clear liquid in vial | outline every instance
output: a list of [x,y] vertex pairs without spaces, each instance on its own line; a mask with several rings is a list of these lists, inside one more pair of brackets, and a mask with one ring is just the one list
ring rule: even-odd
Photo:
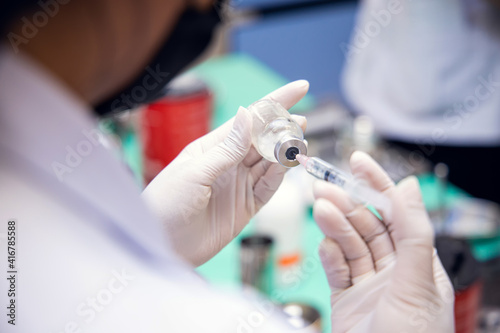
[[252,114],[253,120],[252,142],[257,151],[266,159],[273,162],[278,162],[275,156],[275,149],[278,143],[285,137],[295,138],[301,140],[304,138],[302,130],[298,124],[293,120],[287,110],[278,103],[268,99],[264,99],[256,102],[249,107]]

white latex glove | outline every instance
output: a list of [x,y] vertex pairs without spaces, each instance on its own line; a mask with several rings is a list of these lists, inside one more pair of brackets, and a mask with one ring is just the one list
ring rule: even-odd
[[[217,129],[188,145],[172,163],[167,166],[144,190],[143,197],[155,214],[159,216],[164,225],[175,251],[181,256],[196,266],[201,265],[215,255],[237,235],[264,204],[268,202],[281,183],[286,169],[277,163],[272,163],[262,158],[251,144],[252,118],[250,112],[241,106],[235,117]],[[307,81],[300,80],[281,87],[267,96],[288,109],[304,97],[310,85]],[[306,122],[304,117],[292,116],[305,131]]]
[[350,162],[351,170],[354,175],[365,180],[375,189],[382,192],[390,198],[392,205],[390,216],[383,216],[382,222],[363,206],[354,204],[342,189],[332,184],[318,181],[314,187],[314,193],[317,200],[314,206],[314,218],[326,236],[320,247],[320,256],[331,288],[332,324],[332,332],[410,333],[417,332],[454,332],[453,310],[454,298],[453,288],[433,246],[433,230],[423,204],[417,179],[413,177],[406,178],[396,186],[376,162],[364,153],[354,152]]

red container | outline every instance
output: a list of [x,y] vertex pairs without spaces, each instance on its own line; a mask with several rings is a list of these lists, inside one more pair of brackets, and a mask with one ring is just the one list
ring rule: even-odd
[[436,238],[435,244],[438,254],[445,269],[454,287],[455,293],[454,313],[455,321],[455,333],[472,333],[476,332],[477,321],[481,302],[482,291],[481,264],[474,258],[469,244],[466,240],[441,236]]
[[477,322],[481,299],[482,285],[481,281],[478,280],[467,288],[466,289],[455,292],[455,303],[454,307],[455,321],[455,333],[471,333],[476,332]]
[[183,150],[188,144],[209,132],[213,105],[212,95],[204,83],[192,77],[184,77],[173,81],[166,96],[160,100],[149,105],[142,113],[142,130],[144,170],[144,179],[147,184]]

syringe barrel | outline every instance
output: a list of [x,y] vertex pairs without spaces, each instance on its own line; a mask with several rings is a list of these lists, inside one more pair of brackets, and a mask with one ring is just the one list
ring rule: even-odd
[[344,189],[355,202],[373,206],[378,209],[388,212],[390,211],[390,204],[389,199],[369,186],[364,180],[356,178],[338,169],[319,158],[314,157],[307,160],[306,167],[307,172],[318,178],[329,182],[335,184]]
[[329,164],[319,158],[313,157],[308,160],[306,164],[306,171],[316,177],[337,185],[343,188],[348,180],[348,177],[345,173]]

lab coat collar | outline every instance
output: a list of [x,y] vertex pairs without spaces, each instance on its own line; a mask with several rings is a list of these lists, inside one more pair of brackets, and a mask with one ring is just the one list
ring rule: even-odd
[[48,72],[25,56],[0,47],[0,168],[8,159],[25,161],[21,169],[28,166],[32,168],[27,176],[36,181],[43,181],[48,192],[59,197],[61,201],[68,200],[79,203],[81,214],[85,214],[94,225],[134,251],[144,259],[156,261],[178,262],[170,250],[159,222],[154,218],[140,198],[140,191],[127,168],[117,157],[118,153],[111,151],[109,142],[97,128],[97,121],[93,116],[92,110],[79,100]]

